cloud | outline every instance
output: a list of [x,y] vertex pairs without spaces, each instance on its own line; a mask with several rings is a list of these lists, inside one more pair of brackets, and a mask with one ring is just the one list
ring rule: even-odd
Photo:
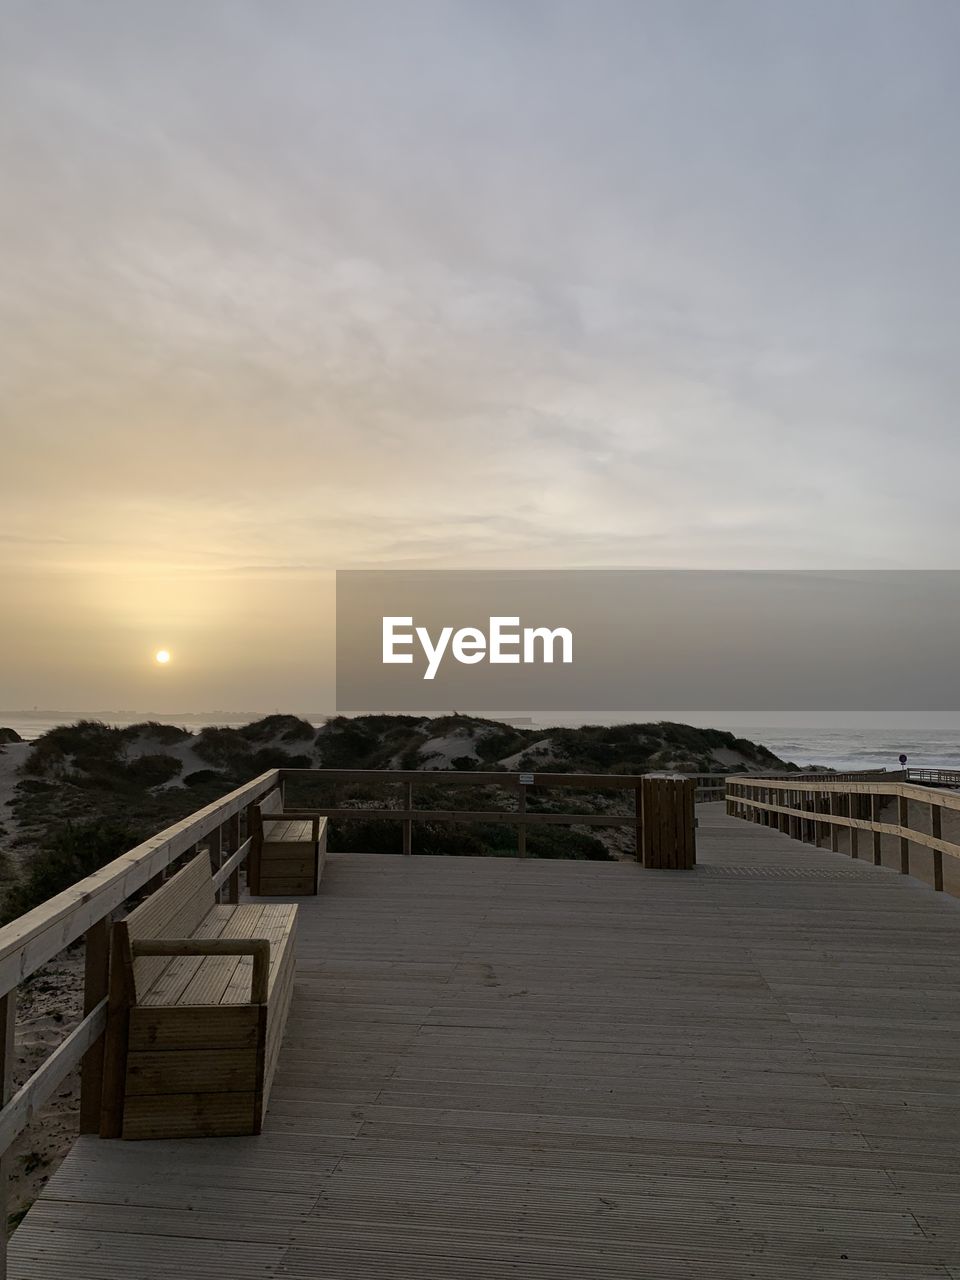
[[807,3],[531,5],[234,3],[101,3],[94,9],[13,3],[0,20],[0,158],[8,194],[0,213],[5,252],[0,274],[0,422],[4,443],[0,568],[33,572],[40,593],[46,574],[306,575],[361,565],[852,565],[948,563],[958,530],[950,463],[957,460],[958,176],[952,163],[957,17],[949,6]]

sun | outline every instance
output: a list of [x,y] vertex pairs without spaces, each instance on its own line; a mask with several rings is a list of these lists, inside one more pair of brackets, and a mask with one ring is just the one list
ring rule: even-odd
[[165,649],[161,649],[155,653],[155,661],[161,665],[165,665],[169,663],[171,659],[171,655],[169,651]]

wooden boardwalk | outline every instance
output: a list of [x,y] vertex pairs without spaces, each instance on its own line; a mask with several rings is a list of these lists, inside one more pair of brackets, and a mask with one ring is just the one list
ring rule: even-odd
[[653,873],[631,864],[330,855],[320,898],[302,902],[295,998],[265,1130],[261,1137],[140,1143],[81,1138],[13,1238],[9,1274],[19,1280],[291,1279],[486,1280],[493,1277],[682,1280],[926,1280],[960,1275],[960,902],[892,871],[798,844],[774,831],[728,818],[713,804],[702,807],[697,870]]

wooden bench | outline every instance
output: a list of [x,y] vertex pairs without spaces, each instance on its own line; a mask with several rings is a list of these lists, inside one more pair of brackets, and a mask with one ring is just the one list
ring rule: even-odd
[[292,993],[297,906],[293,904],[216,904],[209,855],[201,853],[113,928],[110,1001],[107,1035],[101,1137],[162,1138],[260,1133]]
[[280,789],[275,787],[254,809],[253,846],[248,863],[248,888],[254,896],[317,895],[326,854],[327,820],[315,814],[284,809]]

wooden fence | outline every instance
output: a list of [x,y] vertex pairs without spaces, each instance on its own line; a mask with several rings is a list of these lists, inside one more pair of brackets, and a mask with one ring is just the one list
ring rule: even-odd
[[920,768],[908,768],[905,772],[906,780],[936,786],[960,788],[960,770]]
[[[834,775],[759,778],[739,776],[727,780],[727,813],[767,825],[818,847],[828,839],[833,850],[838,851],[840,831],[848,830],[851,857],[860,857],[860,833],[869,833],[874,864],[882,864],[882,835],[889,835],[899,840],[900,872],[910,874],[912,845],[924,847],[932,854],[933,886],[938,892],[943,890],[943,854],[960,858],[960,845],[942,837],[943,810],[960,811],[960,794],[904,780],[904,773],[883,776],[847,775],[845,781]],[[896,805],[896,821],[885,821],[882,815],[885,808]],[[916,822],[926,816],[927,831]]]
[[[278,771],[272,770],[141,844],[73,886],[0,929],[0,1081],[3,1105],[0,1111],[0,1278],[6,1275],[8,1151],[14,1140],[72,1071],[81,1066],[80,1133],[99,1132],[104,1036],[108,1012],[109,930],[112,917],[133,896],[158,885],[163,874],[205,845],[216,867],[215,887],[235,903],[239,890],[239,869],[250,847],[250,838],[241,840],[241,816],[279,782]],[[81,937],[85,940],[84,1018],[14,1094],[12,1087],[18,985]]]
[[[273,769],[153,837],[26,914],[0,928],[0,1237],[0,1280],[6,1275],[8,1149],[71,1072],[81,1067],[80,1133],[98,1133],[100,1121],[104,1034],[108,1013],[110,924],[132,898],[157,888],[167,874],[205,847],[213,861],[215,888],[230,902],[238,901],[240,868],[251,848],[255,804],[286,779],[325,780],[336,783],[392,784],[400,788],[398,807],[371,810],[345,806],[317,810],[322,816],[349,818],[377,816],[403,823],[403,852],[411,853],[415,822],[507,822],[518,826],[518,854],[525,855],[527,828],[549,824],[634,828],[638,857],[644,857],[643,816],[653,829],[661,820],[649,798],[645,816],[641,788],[644,775],[535,774],[535,788],[620,789],[631,795],[630,811],[623,815],[528,810],[531,775],[464,771],[385,771]],[[17,987],[46,963],[82,938],[85,943],[84,1017],[15,1094],[12,1085]],[[471,784],[495,785],[517,794],[513,809],[443,810],[414,808],[415,787]],[[699,775],[682,784],[684,795],[720,798],[725,775]],[[662,796],[669,796],[671,779],[663,779]],[[689,865],[671,853],[675,866]],[[692,801],[683,811],[692,816]],[[692,854],[692,828],[688,843]]]
[[[280,769],[280,779],[361,785],[364,789],[397,788],[382,806],[372,807],[367,795],[360,804],[321,806],[310,803],[308,807],[321,816],[334,819],[375,818],[402,823],[402,853],[413,853],[413,828],[415,823],[503,823],[518,827],[517,856],[525,856],[528,827],[556,825],[633,829],[637,861],[643,861],[643,783],[652,779],[688,789],[691,796],[705,793],[704,781],[709,779],[712,790],[720,791],[716,781],[725,775],[672,775],[556,773],[509,773],[458,770],[440,771],[301,769]],[[531,794],[540,798],[545,790],[563,788],[585,790],[623,790],[631,800],[630,812],[618,814],[530,809],[527,799]],[[414,806],[414,788],[493,786],[517,795],[515,805],[473,809],[443,809]],[[660,819],[652,813],[653,798],[648,803],[648,823],[654,830]],[[668,788],[656,793],[668,796]]]

